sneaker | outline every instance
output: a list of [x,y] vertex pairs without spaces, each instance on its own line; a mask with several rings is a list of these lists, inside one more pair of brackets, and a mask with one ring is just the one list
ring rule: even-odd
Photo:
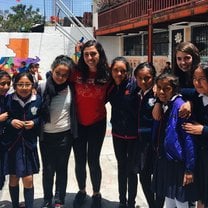
[[92,201],[91,208],[101,208],[101,194],[97,194],[92,196]]
[[55,200],[54,207],[55,208],[63,208],[64,207],[64,203],[63,203],[59,200]]
[[54,206],[54,208],[64,208],[64,205],[59,203],[55,203]]
[[84,202],[86,198],[86,192],[79,191],[76,195],[74,200],[73,203],[73,208],[80,208]]
[[43,204],[42,204],[41,208],[52,208],[52,202],[48,200],[44,200]]

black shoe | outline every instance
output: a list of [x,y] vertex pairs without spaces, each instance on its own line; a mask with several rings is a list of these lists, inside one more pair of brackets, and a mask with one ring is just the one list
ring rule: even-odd
[[19,208],[25,208],[25,204],[26,203],[23,202],[19,203]]
[[86,198],[86,192],[79,191],[76,195],[74,200],[73,203],[73,208],[80,208],[84,202]]
[[92,201],[91,208],[101,208],[101,194],[97,194],[92,196]]
[[51,200],[44,200],[43,205],[42,203],[41,208],[52,208],[52,204]]

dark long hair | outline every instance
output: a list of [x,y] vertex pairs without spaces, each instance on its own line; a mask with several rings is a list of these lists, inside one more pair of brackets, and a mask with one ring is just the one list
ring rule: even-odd
[[81,71],[82,78],[84,82],[88,79],[89,75],[89,68],[87,64],[85,63],[84,58],[84,52],[85,48],[93,46],[96,48],[99,54],[99,61],[97,65],[97,71],[95,81],[96,84],[102,84],[106,83],[109,79],[110,75],[109,70],[109,68],[106,55],[104,50],[101,44],[95,40],[89,40],[82,46],[81,55],[78,62],[78,70]]

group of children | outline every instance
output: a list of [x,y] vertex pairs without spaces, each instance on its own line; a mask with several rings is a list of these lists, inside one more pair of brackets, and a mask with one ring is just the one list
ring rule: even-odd
[[[198,201],[198,208],[208,207],[208,168],[206,164],[208,157],[208,144],[207,140],[208,132],[208,67],[198,64],[194,65],[194,55],[186,51],[180,50],[176,55],[177,66],[181,66],[181,70],[191,76],[194,90],[188,92],[189,96],[181,95],[179,78],[171,73],[163,73],[156,77],[156,71],[153,64],[145,62],[138,65],[134,71],[134,78],[129,77],[130,67],[125,57],[118,57],[113,60],[110,68],[111,80],[106,89],[107,93],[107,99],[112,107],[111,121],[112,125],[113,146],[118,164],[118,174],[119,208],[135,208],[135,200],[137,192],[137,175],[138,173],[149,208],[156,208],[163,207],[164,202],[167,208],[182,207],[189,207],[189,202]],[[57,199],[55,203],[64,206],[67,178],[67,166],[71,148],[74,144],[77,163],[76,171],[80,190],[74,201],[74,208],[81,206],[80,201],[86,198],[85,185],[86,172],[80,172],[81,168],[86,162],[81,165],[84,151],[80,152],[78,146],[83,145],[85,141],[80,142],[76,137],[85,137],[81,133],[99,138],[83,124],[79,124],[77,132],[73,86],[68,78],[73,72],[74,64],[71,59],[61,55],[55,59],[52,65],[52,71],[40,93],[33,93],[34,83],[33,76],[27,72],[17,74],[12,81],[14,92],[6,96],[11,84],[11,77],[5,72],[0,70],[0,184],[2,189],[5,175],[9,175],[9,189],[13,207],[19,208],[19,179],[22,178],[26,208],[32,208],[34,198],[33,175],[39,172],[39,159],[37,151],[37,137],[41,136],[40,144],[43,167],[44,207],[52,207],[53,174],[57,173],[55,190]],[[96,182],[92,168],[91,173],[94,195],[92,208],[99,208],[101,197],[99,192],[101,178]],[[82,52],[85,57],[84,61],[88,62],[87,58],[94,58],[99,51],[86,51]],[[103,118],[94,128],[100,128],[99,134],[104,131],[105,125],[105,119]],[[186,43],[184,48],[193,51],[193,45]],[[155,110],[157,115],[153,115],[156,103],[161,106]],[[61,157],[56,157],[55,150],[58,154],[64,151]],[[99,161],[100,150],[96,155]],[[81,90],[80,80],[77,84]],[[187,97],[191,99],[187,105]],[[90,61],[89,66],[95,66]],[[61,112],[63,119],[58,116]],[[95,166],[92,158],[91,165]],[[82,115],[77,115],[83,119]],[[85,48],[93,47],[90,45]]]
[[180,207],[190,207],[193,202],[197,201],[197,208],[205,207],[208,205],[207,178],[208,174],[206,165],[208,146],[206,137],[207,129],[208,81],[208,67],[201,65],[198,49],[192,43],[186,42],[182,42],[177,46],[175,54],[175,70],[178,69],[179,77],[175,76],[173,72],[164,72],[156,77],[156,72],[154,66],[150,63],[140,63],[134,70],[134,76],[137,84],[136,88],[129,77],[129,69],[127,61],[122,57],[118,57],[113,60],[111,67],[111,71],[114,82],[114,87],[110,94],[109,100],[112,106],[112,113],[111,118],[114,149],[118,165],[118,186],[120,203],[118,208],[134,208],[137,189],[137,178],[136,174],[139,173],[140,181],[149,207],[156,208],[162,208],[164,205],[169,208]]

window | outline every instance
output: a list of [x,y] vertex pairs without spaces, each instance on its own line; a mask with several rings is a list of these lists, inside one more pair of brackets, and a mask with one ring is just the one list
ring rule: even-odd
[[142,46],[143,48],[142,41],[142,36],[140,35],[141,36],[136,36],[124,37],[124,55],[127,56],[141,56],[142,54]]
[[167,56],[169,53],[168,49],[169,43],[169,33],[167,32],[162,32],[160,33],[154,33],[153,36],[153,55],[158,56],[165,56],[163,55]]
[[208,56],[208,25],[202,25],[200,26],[196,26],[192,27],[192,41],[198,48],[200,52],[200,56]]
[[[140,56],[147,55],[148,49],[148,36],[147,34],[143,34],[141,35],[126,37],[124,37],[124,55],[129,56]],[[169,52],[168,50],[169,40],[169,35],[168,31],[166,32],[154,33],[153,36],[153,55],[156,56],[163,56],[163,55],[167,56]]]

